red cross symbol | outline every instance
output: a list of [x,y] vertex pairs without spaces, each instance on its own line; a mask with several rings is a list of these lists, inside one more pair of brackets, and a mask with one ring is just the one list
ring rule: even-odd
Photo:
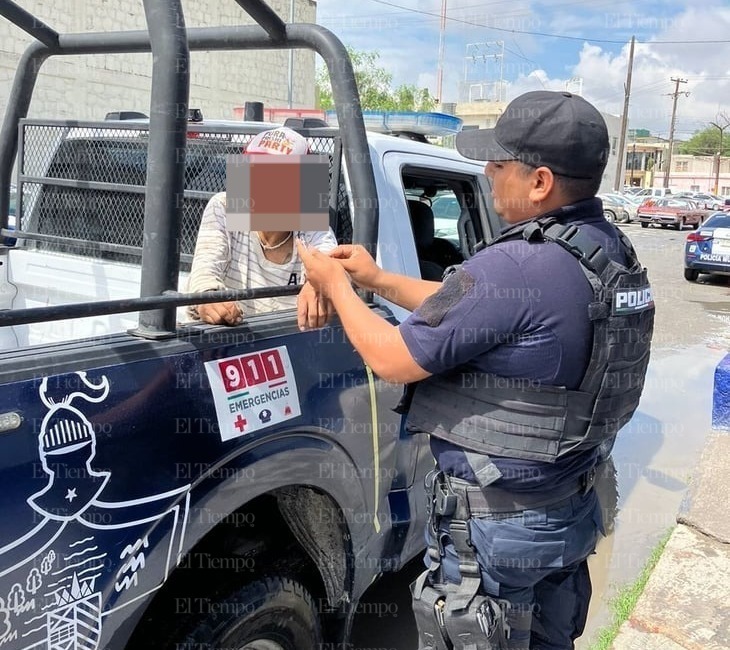
[[236,421],[234,422],[234,426],[242,433],[247,423],[246,419],[242,418],[243,417],[239,414],[238,413]]
[[287,405],[284,410],[284,415],[290,415],[291,413],[291,408]]

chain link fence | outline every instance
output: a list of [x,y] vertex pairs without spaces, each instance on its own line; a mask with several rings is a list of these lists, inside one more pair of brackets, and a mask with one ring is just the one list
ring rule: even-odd
[[[145,203],[148,137],[147,125],[116,125],[29,121],[21,124],[18,227],[25,233],[40,237],[27,243],[44,249],[137,263],[141,256]],[[219,129],[208,131],[200,126],[200,130],[190,131],[185,152],[185,193],[180,211],[181,227],[180,237],[181,269],[188,270],[205,204],[213,194],[225,190],[227,155],[242,154],[246,144],[255,134]],[[336,206],[329,217],[339,243],[351,243],[352,225],[348,197],[342,174],[338,174]],[[340,153],[332,136],[308,137],[310,151],[329,154],[331,174],[342,167],[334,164],[335,155]]]

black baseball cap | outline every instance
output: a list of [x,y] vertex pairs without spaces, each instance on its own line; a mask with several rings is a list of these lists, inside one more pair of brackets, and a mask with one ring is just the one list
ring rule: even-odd
[[459,132],[456,137],[456,148],[464,156],[471,159],[497,162],[516,160],[533,167],[547,166],[555,174],[576,178],[600,178],[606,166],[610,149],[607,126],[604,119],[595,107],[580,96],[568,92],[556,91],[532,91],[519,96],[509,103],[493,129],[472,129]]

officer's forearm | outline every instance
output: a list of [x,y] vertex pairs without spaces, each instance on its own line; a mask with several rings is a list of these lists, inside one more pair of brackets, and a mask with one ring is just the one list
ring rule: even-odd
[[424,300],[436,292],[441,286],[441,282],[428,281],[383,271],[378,278],[378,285],[372,288],[375,293],[389,301],[411,311],[420,306]]
[[398,327],[388,322],[370,309],[352,289],[349,284],[342,283],[331,293],[330,297],[349,339],[366,364],[383,380],[399,383],[408,383],[426,378],[429,374],[414,361],[400,333]]

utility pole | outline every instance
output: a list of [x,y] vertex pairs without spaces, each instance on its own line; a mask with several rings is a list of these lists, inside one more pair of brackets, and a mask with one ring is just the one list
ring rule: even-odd
[[668,152],[665,168],[665,173],[663,183],[663,187],[665,188],[669,187],[669,181],[671,169],[671,163],[674,140],[674,136],[676,121],[676,109],[678,96],[681,94],[685,94],[685,96],[689,96],[689,92],[684,91],[680,93],[679,88],[679,83],[687,83],[687,79],[675,78],[670,78],[671,81],[675,82],[675,92],[668,95],[673,97],[673,105],[670,128],[670,134]]
[[[293,86],[294,80],[293,76],[294,62],[294,50],[290,48],[289,50],[288,67],[288,108],[293,108]],[[291,0],[290,3],[289,22],[293,24],[294,20],[295,0]]]
[[723,126],[714,122],[710,122],[710,125],[718,129],[719,131],[719,142],[717,158],[717,165],[715,173],[715,179],[713,193],[717,195],[719,188],[719,180],[722,157],[723,139],[723,131],[730,126],[730,120],[723,112],[717,117],[721,117],[724,123]]
[[[623,172],[625,161],[625,145],[630,97],[634,51],[635,37],[632,36],[629,55],[625,88],[625,95],[623,112],[622,116],[619,140],[618,157],[616,174],[614,186],[614,191],[618,192],[622,190],[624,183]],[[633,176],[633,157],[632,159],[632,178]]]
[[441,107],[443,104],[443,98],[442,94],[443,88],[443,69],[444,47],[446,20],[446,12],[447,0],[442,0],[441,14],[440,31],[439,41],[438,62],[437,85],[436,93],[439,104]]

